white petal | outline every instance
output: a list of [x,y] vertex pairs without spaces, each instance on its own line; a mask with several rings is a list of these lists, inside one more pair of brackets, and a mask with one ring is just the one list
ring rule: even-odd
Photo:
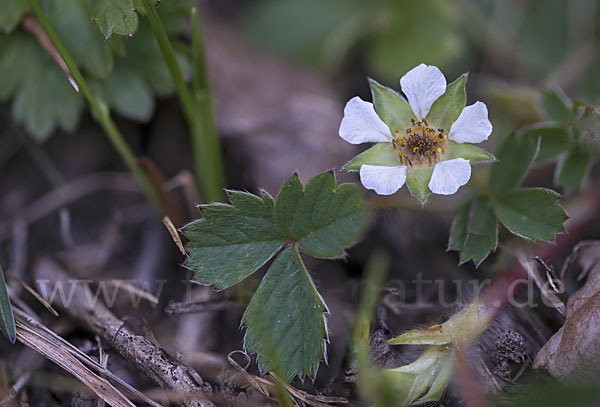
[[471,167],[469,161],[462,158],[449,160],[440,162],[435,165],[429,184],[429,189],[434,193],[444,195],[450,195],[456,193],[459,187],[463,186],[469,181],[471,173]]
[[346,105],[344,109],[344,115],[339,130],[340,137],[351,144],[359,144],[367,142],[391,142],[392,136],[390,129],[379,117],[375,111],[372,103],[364,101],[359,97],[353,97]]
[[404,185],[406,178],[406,166],[391,167],[386,166],[362,165],[360,169],[360,178],[361,182],[365,188],[373,190],[380,195],[389,195],[393,194],[397,191]]
[[486,105],[482,102],[477,101],[475,104],[465,107],[457,119],[452,125],[448,137],[450,139],[460,143],[466,142],[471,143],[478,143],[487,140],[492,131],[492,125],[488,118],[488,111]]
[[400,80],[402,90],[407,97],[409,104],[418,120],[426,117],[434,101],[446,92],[446,79],[440,70],[434,66],[428,66],[424,64],[420,64],[403,76]]

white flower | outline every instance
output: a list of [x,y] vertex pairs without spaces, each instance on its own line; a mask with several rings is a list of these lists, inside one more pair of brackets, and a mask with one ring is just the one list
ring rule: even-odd
[[448,147],[448,139],[458,143],[479,143],[487,140],[492,131],[492,126],[488,118],[487,106],[480,101],[465,107],[449,129],[435,128],[436,123],[428,123],[428,115],[434,102],[446,92],[446,79],[438,67],[421,64],[410,71],[400,79],[400,83],[407,100],[398,98],[403,105],[406,101],[414,113],[413,119],[402,123],[403,128],[392,129],[379,117],[372,103],[364,101],[358,97],[354,97],[346,104],[339,132],[340,137],[349,143],[356,144],[368,142],[390,142],[397,154],[397,166],[363,164],[360,168],[360,178],[363,185],[381,195],[391,195],[400,189],[406,181],[408,169],[422,167],[434,167],[428,185],[431,192],[444,195],[453,194],[470,179],[471,171],[470,161],[463,158],[446,159],[445,153]]

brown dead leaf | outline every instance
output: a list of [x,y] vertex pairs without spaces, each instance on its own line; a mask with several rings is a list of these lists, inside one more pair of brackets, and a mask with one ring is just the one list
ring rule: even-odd
[[567,311],[565,324],[539,351],[534,362],[534,368],[545,368],[552,376],[572,382],[585,383],[597,381],[600,376],[600,261],[600,242],[584,242],[576,246],[571,257],[588,275],[588,279],[584,286],[571,296],[567,304]]

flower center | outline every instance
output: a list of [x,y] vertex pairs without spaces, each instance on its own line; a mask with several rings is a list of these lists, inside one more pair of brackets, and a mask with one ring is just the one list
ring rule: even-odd
[[447,143],[447,137],[444,133],[443,129],[432,129],[424,118],[419,121],[411,118],[412,126],[406,129],[405,133],[401,133],[398,128],[394,130],[396,138],[392,140],[392,144],[397,152],[402,164],[410,167],[424,165],[432,166],[439,162]]

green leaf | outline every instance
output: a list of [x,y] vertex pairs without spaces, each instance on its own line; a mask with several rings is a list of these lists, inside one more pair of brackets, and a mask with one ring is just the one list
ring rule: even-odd
[[535,161],[541,163],[554,158],[568,150],[572,143],[567,131],[566,123],[554,122],[541,122],[533,125],[524,127],[517,132],[517,135],[530,137],[533,141],[540,139],[540,146]]
[[94,22],[98,25],[105,39],[108,39],[114,34],[125,36],[131,36],[136,32],[139,22],[139,18],[135,10],[132,0],[97,0],[92,8],[91,17]]
[[471,164],[488,163],[496,161],[496,158],[486,150],[468,143],[457,143],[449,139],[447,150],[442,154],[442,160],[449,160],[457,158],[462,158],[468,160]]
[[11,97],[27,76],[29,69],[34,63],[35,44],[32,39],[19,32],[15,32],[8,36],[0,34],[0,70],[0,100],[5,100]]
[[342,254],[343,249],[353,244],[366,224],[366,213],[361,202],[361,197],[358,187],[353,184],[345,184],[335,187],[335,178],[332,172],[326,171],[315,176],[303,187],[297,174],[292,175],[284,184],[278,195],[274,210],[274,218],[281,231],[288,237],[297,241],[303,251],[315,257],[322,258],[335,258]]
[[[145,5],[143,0],[133,0],[133,3],[135,8],[140,14],[145,15],[147,12]],[[151,0],[151,2],[154,6],[158,6],[160,2],[160,0]]]
[[0,31],[11,32],[19,23],[24,14],[29,10],[29,2],[22,0],[2,0],[2,3],[0,11]]
[[580,108],[580,112],[578,118],[573,125],[575,138],[579,143],[586,145],[595,145],[597,146],[600,133],[600,116],[594,107],[590,106],[585,106]]
[[495,250],[498,244],[498,225],[494,211],[494,207],[490,199],[486,197],[479,197],[460,206],[456,211],[456,216],[451,227],[450,238],[448,248],[460,252],[460,262],[461,264],[471,260],[475,263],[476,267],[484,261],[491,252]]
[[2,269],[0,268],[0,329],[5,336],[14,344],[16,339],[16,331],[14,317]]
[[555,192],[551,190],[543,188],[530,188],[526,189],[520,189],[506,194],[499,199],[495,204],[495,212],[498,219],[509,231],[518,236],[530,239],[535,239],[547,241],[551,241],[555,238],[557,234],[564,231],[564,223],[567,218],[565,211],[558,203],[559,195]]
[[556,183],[562,187],[568,192],[574,191],[580,187],[591,168],[592,158],[591,154],[580,149],[573,149],[566,154],[559,162],[557,166],[555,175],[556,179]]
[[109,46],[90,19],[90,3],[86,0],[48,0],[44,2],[47,16],[53,26],[78,65],[83,67],[90,74],[98,78],[107,78],[112,68],[112,57]]
[[429,124],[436,128],[441,128],[448,134],[452,125],[460,115],[466,104],[466,84],[468,76],[466,72],[449,85],[448,85],[444,94],[434,102],[427,116],[427,120]]
[[560,89],[556,88],[557,89],[549,89],[543,92],[540,98],[539,107],[547,118],[552,121],[565,122],[571,121],[573,116],[573,103]]
[[359,171],[361,166],[365,164],[369,165],[392,166],[397,166],[401,165],[398,154],[391,143],[384,142],[382,143],[378,143],[354,158],[344,166],[345,169],[351,171]]
[[222,290],[239,282],[251,274],[273,257],[282,246],[285,240],[284,236],[275,223],[273,217],[274,200],[266,191],[261,197],[247,193],[234,191],[229,194],[232,205],[216,203],[201,207],[203,218],[184,226],[183,233],[190,241],[187,246],[188,258],[185,265],[196,272],[194,279],[201,284],[211,284]]
[[426,202],[431,192],[428,186],[433,171],[433,167],[421,166],[419,167],[409,167],[407,170],[406,184],[411,194],[423,204]]
[[261,370],[276,370],[287,382],[295,376],[315,376],[320,362],[326,356],[325,352],[327,336],[325,317],[327,309],[321,297],[317,291],[304,265],[296,247],[286,249],[272,264],[247,308],[243,318],[243,324],[247,326],[244,348],[248,352],[257,352]]
[[45,140],[58,125],[68,132],[75,130],[83,104],[83,100],[80,94],[76,93],[64,76],[64,74],[48,56],[40,49],[36,49],[31,57],[32,65],[27,67],[21,85],[16,91],[12,106],[12,114],[16,121],[23,124],[27,132],[39,140]]
[[519,186],[535,158],[538,151],[539,144],[539,140],[535,140],[530,137],[525,137],[513,134],[506,138],[498,150],[497,155],[498,161],[492,164],[489,183],[491,192],[496,195],[512,190]]
[[403,132],[411,125],[411,119],[415,116],[409,105],[398,93],[391,89],[380,84],[373,79],[369,79],[369,83],[372,93],[374,106],[381,120],[389,126],[392,132],[396,130]]
[[107,103],[120,114],[131,119],[146,122],[151,118],[155,105],[155,101],[150,86],[141,74],[133,70],[119,59],[116,59],[113,71],[108,79],[104,84],[102,91]]

